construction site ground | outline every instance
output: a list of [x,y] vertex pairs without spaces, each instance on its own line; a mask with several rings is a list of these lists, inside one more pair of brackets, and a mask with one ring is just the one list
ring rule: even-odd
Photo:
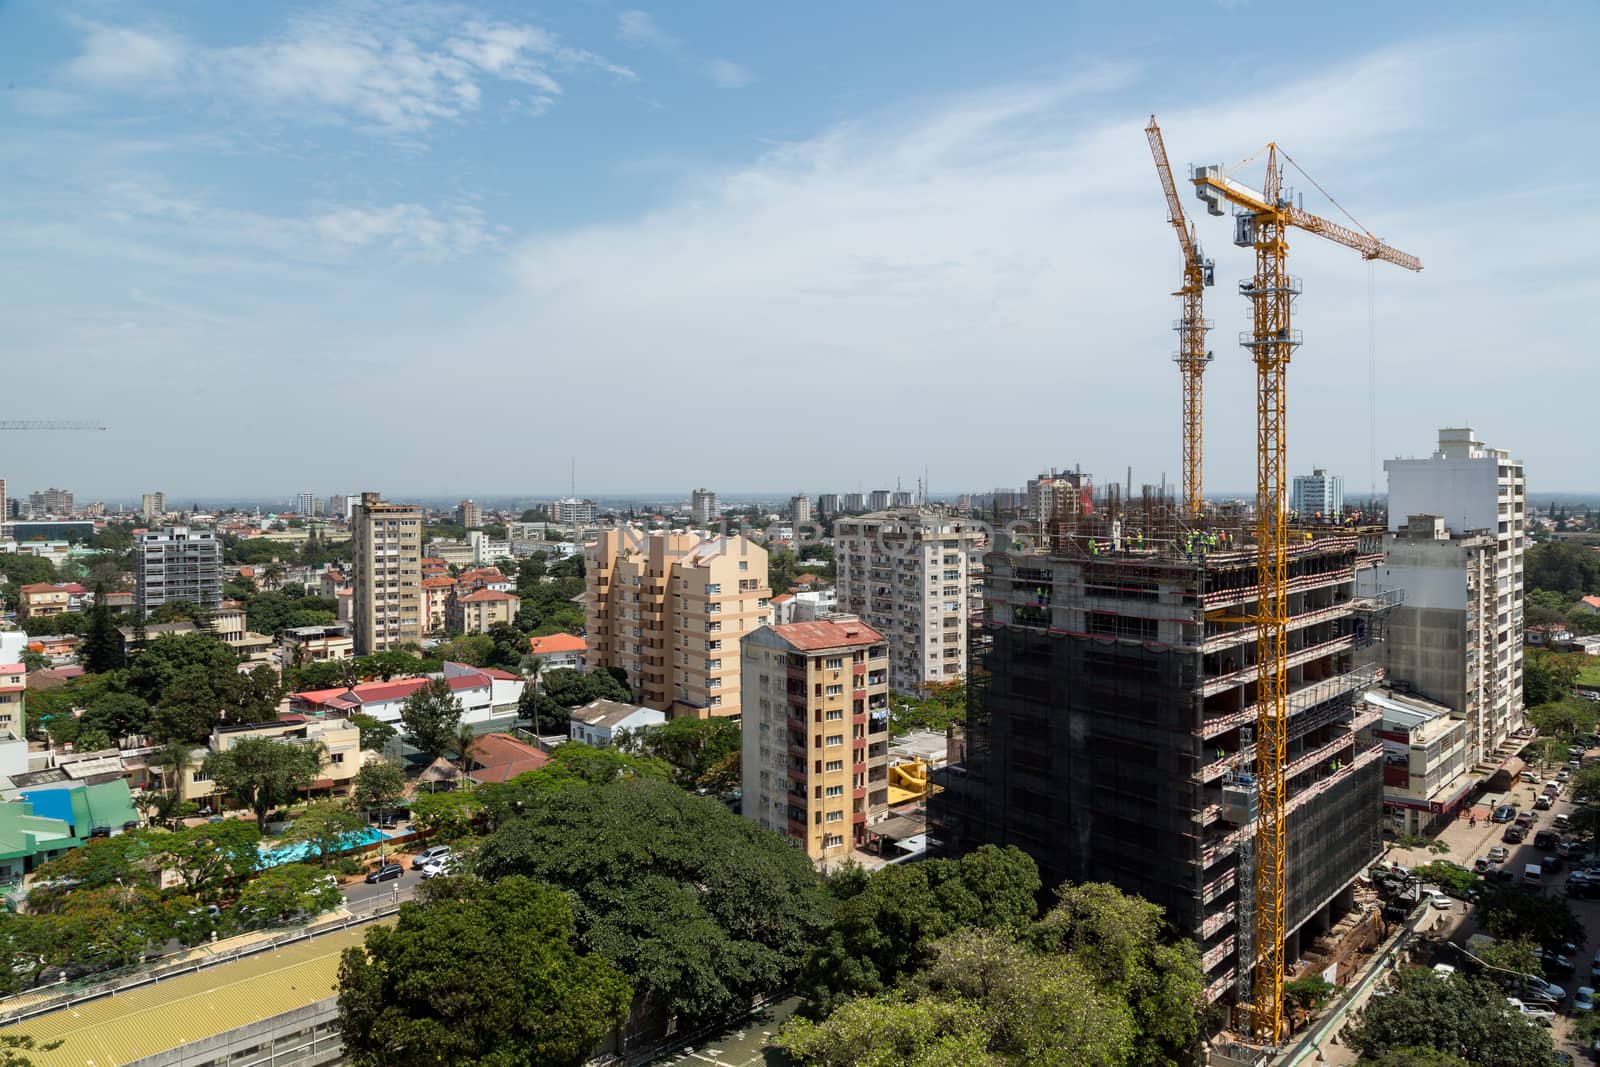
[[[1577,969],[1573,976],[1553,979],[1569,994],[1559,1009],[1552,1031],[1558,1051],[1570,1054],[1580,1062],[1588,1062],[1591,1056],[1574,1034],[1571,1008],[1573,991],[1580,985],[1600,986],[1600,977],[1592,973],[1590,965],[1600,944],[1600,900],[1584,898],[1568,900],[1585,928],[1585,939],[1573,961]],[[1411,868],[1441,859],[1470,867],[1500,841],[1505,825],[1489,822],[1490,808],[1481,805],[1468,812],[1477,816],[1476,826],[1467,818],[1452,821],[1435,839],[1449,850],[1435,853],[1426,849],[1391,848],[1387,858]],[[1446,942],[1463,945],[1472,934],[1479,932],[1473,905],[1453,900],[1449,910],[1431,910],[1426,923],[1404,953],[1411,963],[1430,966],[1437,962],[1459,964],[1459,956]],[[1311,1056],[1285,1056],[1279,1061],[1285,1067],[1295,1067],[1300,1063],[1354,1064],[1359,1057],[1335,1037],[1343,1022],[1357,1013],[1383,978],[1365,983],[1375,968],[1388,970],[1388,961],[1370,958],[1347,986],[1358,991],[1340,1010],[1341,1025],[1333,1027],[1328,1038],[1318,1042]],[[1553,828],[1556,814],[1571,814],[1573,807],[1564,795],[1547,811],[1534,811],[1533,804],[1541,785],[1524,783],[1507,793],[1504,800],[1536,815],[1534,831]],[[1511,853],[1505,868],[1519,872],[1526,863],[1538,863],[1547,850],[1535,849],[1530,832],[1526,843],[1506,846]],[[1544,892],[1564,895],[1565,870],[1549,875]]]

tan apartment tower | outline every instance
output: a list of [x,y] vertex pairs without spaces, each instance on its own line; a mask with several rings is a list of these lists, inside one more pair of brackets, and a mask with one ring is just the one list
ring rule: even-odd
[[884,636],[851,615],[828,619],[763,627],[744,638],[742,656],[745,703],[742,762],[743,813],[758,824],[797,839],[813,861],[826,868],[850,857],[853,848],[863,845],[870,825],[887,814],[889,721],[888,648]]
[[597,540],[586,545],[586,618],[588,633],[587,664],[592,669],[608,667],[624,670],[637,702],[676,716],[736,716],[740,714],[740,639],[766,623],[769,614],[768,557],[765,549],[741,536],[704,538],[695,533],[652,533],[625,527],[600,531]]
[[419,506],[385,503],[377,492],[364,492],[354,509],[352,523],[354,551],[352,609],[355,649],[358,655],[367,655],[421,640],[424,630],[422,610],[420,561],[421,555],[422,512]]

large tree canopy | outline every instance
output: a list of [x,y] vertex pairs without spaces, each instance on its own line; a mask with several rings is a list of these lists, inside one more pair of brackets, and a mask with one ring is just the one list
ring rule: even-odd
[[1458,974],[1442,979],[1426,969],[1416,968],[1398,975],[1398,987],[1390,995],[1371,999],[1344,1033],[1349,1044],[1374,1057],[1398,1048],[1415,1047],[1456,1055],[1480,1067],[1521,1067],[1552,1062],[1554,1049],[1548,1029],[1532,1025],[1508,1009],[1502,992],[1492,983]]
[[688,1022],[721,1018],[759,993],[784,987],[823,923],[825,904],[817,876],[805,856],[785,839],[735,815],[715,800],[691,796],[660,779],[629,775],[600,785],[528,791],[520,817],[510,818],[483,842],[477,872],[488,880],[527,874],[573,894],[581,936],[660,1006]]
[[376,927],[367,934],[364,949],[347,949],[340,965],[339,1010],[346,1052],[355,1067],[407,1067],[451,1063],[503,1067],[580,1065],[607,1031],[625,1016],[631,995],[629,981],[601,956],[580,952],[572,907],[564,893],[522,877],[510,877],[491,885],[467,879],[441,879],[425,886],[423,904],[404,904],[395,928]]

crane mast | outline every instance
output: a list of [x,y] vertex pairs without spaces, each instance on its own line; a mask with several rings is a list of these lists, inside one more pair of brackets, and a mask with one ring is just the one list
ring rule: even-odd
[[1145,131],[1167,203],[1170,223],[1176,232],[1184,259],[1183,278],[1180,289],[1174,293],[1181,300],[1181,317],[1175,325],[1179,340],[1178,353],[1174,358],[1180,369],[1182,388],[1182,507],[1188,517],[1198,517],[1203,509],[1203,373],[1212,356],[1206,349],[1206,334],[1211,325],[1203,316],[1203,288],[1214,284],[1214,263],[1205,257],[1184,214],[1159,128],[1153,114]]
[[1358,250],[1364,256],[1420,271],[1421,261],[1374,238],[1298,209],[1283,191],[1280,152],[1275,143],[1267,145],[1266,178],[1259,194],[1228,178],[1219,165],[1194,168],[1191,180],[1211,215],[1223,215],[1223,201],[1235,206],[1235,244],[1254,250],[1254,275],[1240,287],[1252,304],[1252,330],[1240,342],[1251,354],[1257,373],[1257,605],[1255,613],[1258,699],[1255,732],[1258,801],[1255,837],[1253,959],[1239,961],[1241,966],[1254,966],[1250,1025],[1258,1037],[1276,1045],[1282,1035],[1287,852],[1287,787],[1284,773],[1289,726],[1287,680],[1288,607],[1287,422],[1287,369],[1301,336],[1292,327],[1293,304],[1301,291],[1300,281],[1287,272],[1287,229],[1295,227]]

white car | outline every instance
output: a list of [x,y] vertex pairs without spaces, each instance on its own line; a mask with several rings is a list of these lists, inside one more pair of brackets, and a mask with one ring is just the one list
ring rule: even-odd
[[419,869],[421,878],[425,880],[456,873],[458,865],[454,855],[448,855],[423,864]]
[[1549,1009],[1536,1007],[1527,1004],[1516,998],[1508,997],[1507,1001],[1510,1006],[1530,1022],[1536,1022],[1549,1027],[1553,1022],[1556,1013]]
[[1443,963],[1433,965],[1432,973],[1438,978],[1443,979],[1448,979],[1457,973],[1457,968],[1452,965]]
[[1595,991],[1593,987],[1587,986],[1581,986],[1575,992],[1572,1008],[1576,1012],[1592,1012],[1595,1007]]
[[1424,892],[1424,897],[1433,908],[1440,910],[1450,910],[1452,906],[1452,898],[1441,890],[1434,889]]

